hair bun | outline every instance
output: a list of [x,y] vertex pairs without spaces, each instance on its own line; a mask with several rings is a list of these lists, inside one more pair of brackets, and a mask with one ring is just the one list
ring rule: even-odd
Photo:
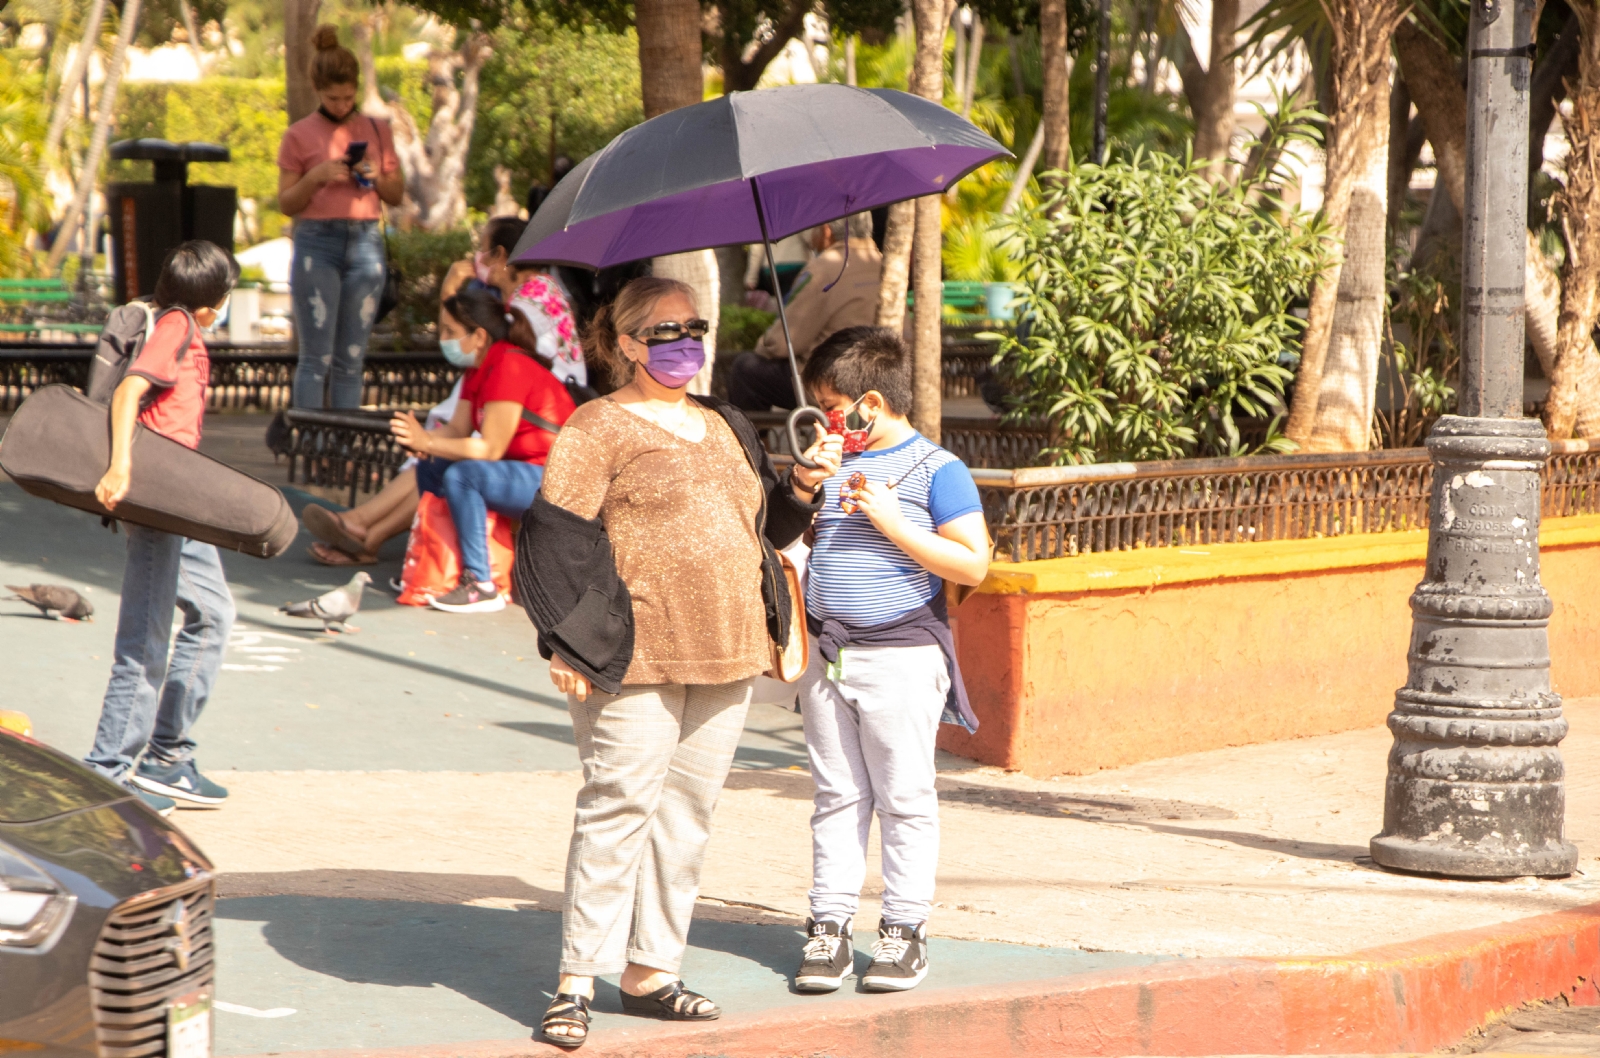
[[319,51],[332,50],[340,47],[337,26],[330,24],[322,24],[317,27],[312,38],[312,43],[315,49]]

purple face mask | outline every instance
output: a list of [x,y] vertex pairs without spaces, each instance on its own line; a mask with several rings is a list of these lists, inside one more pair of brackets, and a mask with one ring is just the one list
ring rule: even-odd
[[703,340],[685,337],[673,341],[648,343],[649,359],[645,369],[653,379],[664,386],[675,389],[683,387],[699,373],[706,361]]

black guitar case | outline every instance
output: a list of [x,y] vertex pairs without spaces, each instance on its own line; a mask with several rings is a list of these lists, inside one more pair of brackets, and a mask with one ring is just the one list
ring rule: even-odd
[[0,442],[0,467],[28,493],[74,508],[171,533],[257,557],[272,558],[288,548],[298,532],[298,523],[286,499],[277,488],[138,425],[132,445],[132,473],[129,493],[113,512],[106,511],[93,492],[111,461],[109,408],[69,386],[55,383],[34,391],[14,414]]

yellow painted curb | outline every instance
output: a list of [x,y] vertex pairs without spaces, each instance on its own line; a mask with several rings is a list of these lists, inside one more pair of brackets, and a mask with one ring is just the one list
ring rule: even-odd
[[[1253,543],[1231,543],[1170,548],[1148,548],[1018,563],[994,562],[979,591],[991,594],[1045,594],[1119,590],[1234,578],[1325,572],[1334,570],[1422,562],[1426,557],[1427,531],[1413,531]],[[1540,548],[1600,544],[1600,514],[1548,520],[1541,525]]]

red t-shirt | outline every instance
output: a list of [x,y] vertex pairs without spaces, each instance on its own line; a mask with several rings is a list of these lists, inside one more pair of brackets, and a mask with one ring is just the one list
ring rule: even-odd
[[138,422],[150,429],[190,448],[197,448],[200,442],[209,376],[209,356],[197,326],[187,353],[180,357],[179,352],[190,322],[182,311],[171,311],[162,316],[126,373],[143,377],[152,383],[154,396],[139,413]]
[[[485,406],[492,402],[514,402],[557,426],[563,425],[576,407],[564,385],[549,371],[511,342],[499,341],[490,346],[479,364],[464,374],[460,399],[470,404],[474,430],[481,430]],[[519,418],[516,432],[501,459],[544,465],[555,438],[554,434]]]

